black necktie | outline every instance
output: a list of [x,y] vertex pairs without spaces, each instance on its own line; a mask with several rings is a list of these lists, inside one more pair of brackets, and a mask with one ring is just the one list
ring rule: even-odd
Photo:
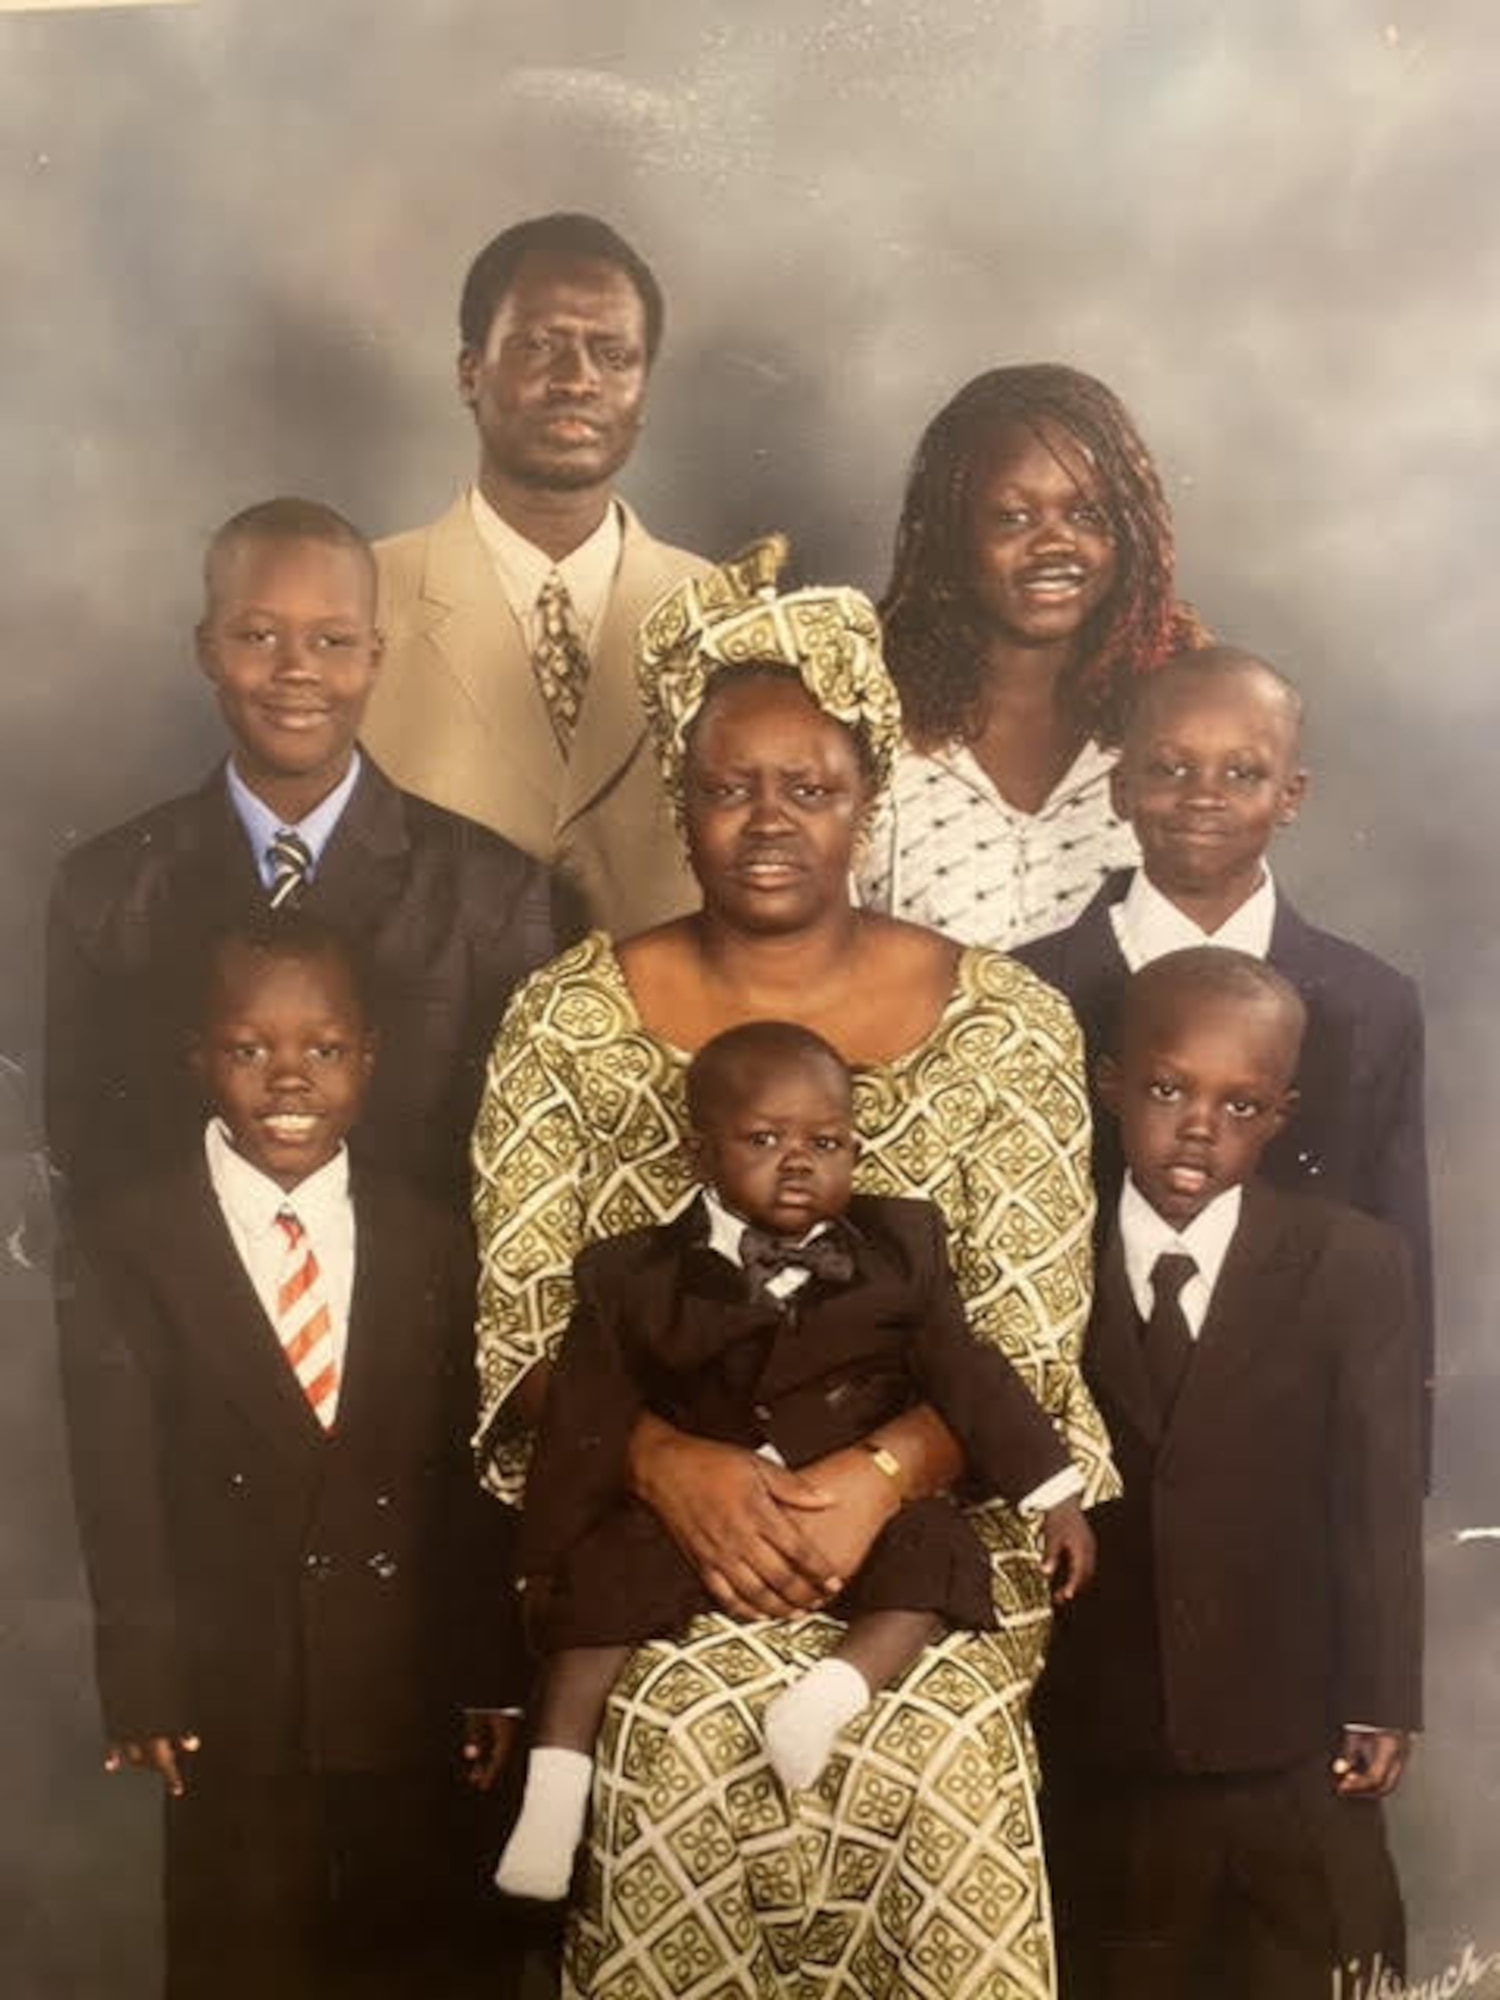
[[1196,1274],[1197,1266],[1192,1257],[1183,1253],[1166,1252],[1157,1257],[1151,1272],[1153,1308],[1142,1330],[1143,1353],[1163,1423],[1170,1416],[1192,1355],[1194,1343],[1179,1299],[1184,1285]]
[[826,1230],[802,1244],[747,1224],[741,1238],[740,1255],[753,1298],[766,1295],[767,1281],[778,1272],[792,1268],[804,1270],[812,1276],[834,1284],[847,1283],[855,1271],[852,1254],[840,1231]]
[[270,907],[274,910],[298,903],[310,872],[312,859],[310,851],[300,836],[291,829],[280,829],[275,833],[267,850],[273,873],[269,893]]

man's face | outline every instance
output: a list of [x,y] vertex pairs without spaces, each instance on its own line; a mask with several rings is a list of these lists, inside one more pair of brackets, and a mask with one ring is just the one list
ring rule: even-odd
[[235,765],[251,789],[266,781],[315,780],[330,791],[346,771],[380,658],[380,640],[374,625],[373,582],[369,565],[356,550],[308,539],[245,540],[226,549],[216,566],[211,598],[197,633],[199,665],[216,690],[222,714],[235,742]]
[[578,490],[606,484],[627,460],[641,424],[648,370],[644,304],[626,272],[605,261],[550,253],[526,255],[496,311],[482,350],[465,347],[459,357],[459,393],[474,413],[481,440],[481,478],[528,488]]

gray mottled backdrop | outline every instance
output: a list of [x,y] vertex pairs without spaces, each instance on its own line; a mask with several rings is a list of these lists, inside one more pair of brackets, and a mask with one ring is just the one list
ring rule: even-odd
[[503,223],[555,205],[603,211],[647,250],[670,292],[669,335],[629,493],[658,530],[712,552],[773,523],[791,530],[806,574],[882,582],[904,463],[925,417],[970,372],[999,361],[1061,357],[1107,377],[1134,407],[1175,495],[1184,587],[1220,631],[1284,663],[1309,693],[1316,790],[1279,866],[1309,911],[1417,972],[1427,997],[1442,1296],[1441,1491],[1430,1512],[1430,1730],[1394,1814],[1423,1972],[1439,1972],[1467,1941],[1500,1951],[1500,1546],[1456,1531],[1499,1524],[1494,1149],[1500,1102],[1487,1019],[1500,988],[1496,930],[1495,418],[1500,399],[1496,18],[1492,0],[865,0],[694,5],[691,0],[205,0],[191,7],[0,16],[0,376],[4,553],[0,1045],[0,1226],[7,1240],[0,1372],[0,1984],[7,1995],[128,2000],[152,1990],[155,1804],[144,1785],[99,1775],[86,1631],[62,1469],[45,1297],[14,1231],[29,1189],[43,887],[60,845],[196,778],[216,736],[188,648],[200,540],[228,510],[280,490],[327,497],[376,533],[434,515],[470,467],[470,434],[451,387],[455,289],[469,253]]

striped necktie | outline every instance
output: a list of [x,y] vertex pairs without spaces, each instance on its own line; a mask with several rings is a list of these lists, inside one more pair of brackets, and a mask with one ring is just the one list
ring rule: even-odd
[[282,1209],[274,1219],[287,1242],[277,1283],[277,1332],[284,1351],[316,1416],[326,1430],[335,1420],[339,1391],[339,1376],[332,1335],[332,1318],[319,1266],[300,1220],[291,1209]]
[[539,632],[532,658],[533,669],[548,709],[556,739],[565,758],[569,753],[590,669],[589,656],[578,627],[572,601],[561,575],[555,570],[548,575],[537,598]]
[[266,852],[272,868],[272,880],[269,893],[270,908],[274,910],[298,903],[311,870],[312,858],[307,845],[295,831],[281,828],[274,835]]

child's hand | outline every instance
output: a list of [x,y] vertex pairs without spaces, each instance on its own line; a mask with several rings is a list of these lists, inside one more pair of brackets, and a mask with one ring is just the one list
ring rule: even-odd
[[200,1740],[194,1733],[175,1737],[158,1735],[140,1739],[124,1739],[108,1744],[104,1764],[105,1771],[112,1774],[124,1768],[154,1770],[159,1773],[171,1797],[182,1797],[187,1789],[183,1764],[179,1763],[179,1753],[193,1754],[200,1748]]
[[1410,1736],[1406,1731],[1346,1730],[1343,1734],[1340,1753],[1331,1765],[1336,1792],[1345,1797],[1381,1798],[1390,1795],[1399,1783],[1410,1748]]
[[507,1711],[469,1708],[464,1710],[464,1740],[462,1754],[469,1784],[482,1792],[490,1791],[498,1779],[511,1753],[520,1728],[520,1716]]
[[1058,1604],[1069,1602],[1088,1586],[1094,1573],[1096,1558],[1095,1538],[1077,1497],[1073,1496],[1048,1510],[1043,1517],[1043,1571],[1053,1583],[1052,1598]]

